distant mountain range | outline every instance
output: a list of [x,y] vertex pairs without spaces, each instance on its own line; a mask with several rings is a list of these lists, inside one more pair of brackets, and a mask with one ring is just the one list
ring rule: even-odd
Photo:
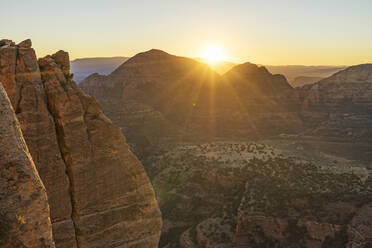
[[264,65],[271,73],[276,74],[282,74],[286,77],[290,84],[294,87],[302,86],[302,85],[310,83],[314,83],[320,80],[320,79],[328,77],[337,72],[346,68],[348,66],[314,66],[292,65]]
[[111,73],[117,67],[128,59],[128,57],[98,57],[94,58],[79,58],[71,61],[71,71],[74,75],[74,79],[76,82],[80,82],[89,75],[93,73],[98,73],[104,75]]
[[[239,135],[243,133],[255,136],[262,132],[266,133],[292,131],[300,124],[299,118],[291,113],[285,105],[291,104],[291,99],[287,99],[286,92],[292,89],[283,75],[272,75],[265,67],[247,63],[235,66],[223,75],[219,75],[207,65],[190,58],[175,56],[162,51],[153,49],[136,55],[128,60],[107,76],[93,74],[80,83],[80,87],[88,94],[97,98],[107,111],[118,111],[109,116],[113,119],[120,118],[121,127],[126,130],[127,138],[135,143],[147,140],[151,143],[164,133],[172,137],[182,136],[186,135],[191,137],[230,135]],[[134,108],[139,111],[131,111],[120,116],[120,112]],[[214,122],[215,126],[211,126],[209,122]],[[128,120],[139,116],[142,118]],[[233,114],[236,118],[230,119]],[[255,127],[260,126],[260,131]],[[141,126],[139,131],[137,125]]]
[[[346,66],[314,66],[292,65],[281,65],[277,66],[269,65],[264,66],[273,74],[281,74],[285,76],[290,84],[294,87],[296,87],[311,83],[314,83],[339,71],[346,68]],[[71,72],[74,73],[74,80],[79,83],[85,78],[93,73],[97,73],[103,75],[108,75],[124,62],[130,58],[128,57],[97,57],[95,58],[81,58],[71,61]],[[222,75],[238,64],[228,61],[218,61],[208,66],[221,75]],[[195,58],[197,61],[208,64],[203,58]]]

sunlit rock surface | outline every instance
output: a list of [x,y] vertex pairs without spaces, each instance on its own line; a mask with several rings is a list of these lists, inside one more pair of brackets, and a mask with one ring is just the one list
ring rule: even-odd
[[25,142],[13,109],[1,82],[0,85],[0,169],[0,246],[5,248],[20,247],[34,248],[43,247],[53,248],[55,246],[52,235],[52,227],[50,219],[50,214],[47,196],[45,188],[40,178]]
[[101,108],[94,98],[84,94],[72,80],[68,55],[64,50],[37,60],[29,40],[21,43],[17,46],[13,44],[6,44],[0,48],[0,80],[8,94],[19,120],[26,142],[47,192],[50,208],[54,239],[57,247],[157,247],[161,226],[161,215],[149,180],[141,164],[130,151],[121,132],[102,112]]

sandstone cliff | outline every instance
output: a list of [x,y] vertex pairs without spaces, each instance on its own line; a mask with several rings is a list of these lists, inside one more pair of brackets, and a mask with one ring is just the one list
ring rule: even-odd
[[60,51],[53,55],[37,60],[29,39],[17,45],[10,43],[4,44],[0,49],[0,80],[7,92],[20,122],[21,128],[37,169],[46,189],[49,200],[54,239],[57,247],[156,247],[160,236],[161,217],[151,185],[141,164],[130,151],[121,132],[103,113],[95,99],[84,94],[71,79],[69,57],[66,52]]
[[304,86],[296,91],[301,97],[303,104],[301,114],[306,123],[310,126],[308,133],[312,135],[333,138],[342,138],[355,141],[368,141],[372,139],[372,131],[370,127],[372,123],[372,64],[363,64],[361,65],[352,66],[316,83]]
[[33,248],[46,247],[51,248],[55,246],[52,236],[52,226],[50,220],[49,206],[46,192],[24,140],[19,124],[6,93],[0,83],[0,164],[1,168],[0,179],[0,246],[5,248],[18,247],[24,247]]

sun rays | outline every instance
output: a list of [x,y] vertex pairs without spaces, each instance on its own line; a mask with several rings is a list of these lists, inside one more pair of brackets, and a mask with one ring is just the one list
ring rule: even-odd
[[212,64],[223,60],[224,58],[224,56],[223,51],[221,47],[216,45],[212,45],[205,48],[202,54],[202,57],[207,63]]

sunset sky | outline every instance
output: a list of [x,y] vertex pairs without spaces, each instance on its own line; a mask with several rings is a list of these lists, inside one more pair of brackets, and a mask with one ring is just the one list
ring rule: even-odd
[[0,0],[0,38],[8,38],[18,42],[30,37],[39,57],[62,49],[68,51],[72,59],[82,57],[130,56],[154,48],[161,49],[173,54],[192,57],[200,57],[209,46],[218,46],[222,52],[224,60],[239,62],[249,61],[254,63],[265,64],[341,65],[348,65],[372,62],[372,0],[314,0],[310,1],[286,0],[223,0],[201,0],[197,1],[187,0],[61,0],[24,0],[10,1]]

